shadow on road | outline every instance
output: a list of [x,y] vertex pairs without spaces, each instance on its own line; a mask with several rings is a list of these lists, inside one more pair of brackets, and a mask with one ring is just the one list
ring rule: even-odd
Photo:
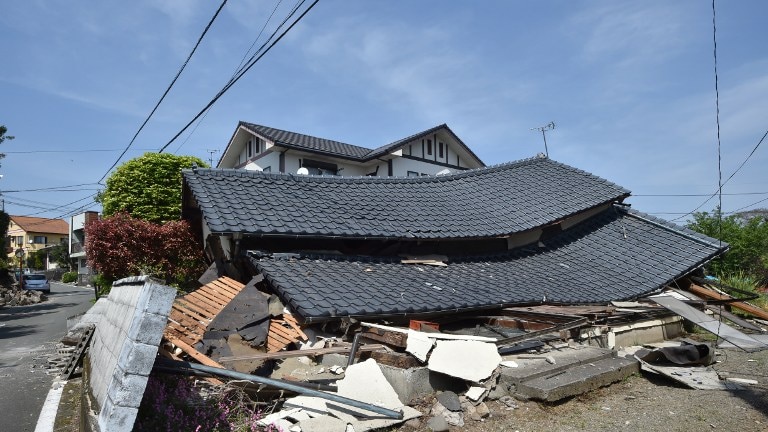
[[37,331],[37,326],[33,325],[14,325],[10,326],[4,326],[0,327],[0,340],[31,335]]
[[67,303],[42,303],[34,305],[18,306],[7,306],[0,310],[0,322],[9,322],[17,319],[33,317],[50,313],[70,307],[76,306],[79,303],[73,302],[69,302]]

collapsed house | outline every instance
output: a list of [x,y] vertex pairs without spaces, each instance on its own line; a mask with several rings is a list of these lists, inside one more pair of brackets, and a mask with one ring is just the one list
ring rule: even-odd
[[405,319],[516,306],[546,304],[558,305],[597,304],[634,299],[654,293],[697,269],[728,248],[726,244],[634,210],[622,202],[631,194],[625,189],[591,174],[545,158],[536,158],[444,176],[412,178],[332,177],[273,174],[238,170],[196,169],[184,172],[183,216],[202,234],[207,253],[221,271],[247,282],[253,274],[263,274],[266,286],[305,323],[354,318]]
[[[445,175],[407,178],[310,176],[227,169],[195,169],[183,171],[183,216],[200,235],[212,267],[202,276],[203,287],[181,296],[144,278],[122,280],[81,320],[85,333],[76,339],[78,356],[69,363],[75,366],[93,334],[90,385],[102,430],[132,430],[150,371],[194,374],[215,385],[229,378],[250,384],[256,398],[281,398],[279,409],[258,422],[292,431],[365,431],[390,426],[423,415],[411,405],[430,400],[428,428],[463,427],[465,418],[480,421],[491,413],[483,400],[496,399],[514,409],[513,397],[553,402],[615,382],[641,369],[670,377],[692,388],[729,389],[740,384],[718,378],[707,366],[715,358],[710,346],[689,341],[646,352],[639,345],[678,336],[684,318],[725,339],[724,344],[752,351],[768,347],[762,320],[747,321],[700,299],[724,302],[766,321],[768,312],[717,291],[717,283],[700,278],[702,266],[728,249],[727,244],[632,209],[623,202],[631,192],[604,179],[543,157]],[[758,334],[748,335],[724,323],[723,319]]]

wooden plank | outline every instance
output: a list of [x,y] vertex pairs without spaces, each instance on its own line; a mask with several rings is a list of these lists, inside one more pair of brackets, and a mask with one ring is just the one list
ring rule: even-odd
[[210,320],[212,316],[216,316],[215,315],[188,299],[181,297],[176,299],[174,303],[174,307],[177,307],[190,310],[196,312],[201,316],[205,318]]
[[[279,359],[292,357],[309,356],[316,356],[328,354],[347,354],[351,351],[351,346],[341,346],[339,347],[334,347],[287,351],[275,353],[256,353],[244,356],[233,356],[221,357],[218,361],[225,363],[246,360]],[[386,350],[386,346],[379,344],[369,344],[358,347],[358,352],[364,352],[381,351]]]
[[375,328],[371,328],[366,332],[362,332],[362,337],[364,337],[372,340],[400,348],[405,348],[407,344],[407,334],[395,332]]
[[176,338],[170,338],[168,341],[175,345],[179,348],[185,353],[202,364],[208,366],[220,368],[224,368],[225,367],[213,360],[209,357],[201,353],[188,344]]
[[210,299],[206,297],[196,293],[190,293],[185,296],[185,300],[196,305],[204,310],[212,316],[214,316],[219,313],[222,307],[214,302]]
[[220,280],[216,280],[205,286],[215,287],[223,293],[226,293],[227,297],[234,298],[243,288],[238,289]]
[[[695,284],[691,284],[688,290],[693,293],[701,297],[718,300],[730,300],[734,298],[730,296],[718,292]],[[768,319],[768,311],[744,302],[738,301],[728,303],[729,306],[739,309],[745,312],[762,319]]]
[[304,332],[301,329],[298,323],[293,315],[288,314],[284,314],[283,317],[284,321],[294,329],[297,333],[299,338],[306,341],[308,338]]
[[228,300],[224,298],[217,298],[212,292],[208,291],[202,292],[196,291],[186,295],[191,298],[195,298],[199,301],[206,303],[212,307],[216,314],[221,311],[226,304],[228,304]]
[[422,366],[418,359],[408,354],[404,354],[392,352],[376,351],[371,352],[371,357],[379,363],[391,366],[405,369]]
[[210,323],[211,317],[206,315],[202,315],[199,313],[193,310],[180,305],[180,304],[175,303],[172,308],[172,311],[177,311],[182,314],[187,315],[194,319],[203,323]]
[[231,278],[227,277],[223,277],[217,280],[221,283],[225,285],[226,285],[234,290],[238,293],[245,287],[245,284],[243,284]]

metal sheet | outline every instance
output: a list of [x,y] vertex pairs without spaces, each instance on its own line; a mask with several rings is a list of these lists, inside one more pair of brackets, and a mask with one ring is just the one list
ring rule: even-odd
[[673,312],[698,325],[708,331],[729,342],[733,345],[746,351],[760,351],[768,348],[768,344],[760,341],[735,329],[720,321],[715,317],[706,314],[669,295],[660,295],[656,296],[651,296],[650,299]]

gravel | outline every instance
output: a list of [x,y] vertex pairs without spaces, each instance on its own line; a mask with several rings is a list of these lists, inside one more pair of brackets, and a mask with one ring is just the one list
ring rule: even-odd
[[[723,378],[727,376],[757,380],[758,384],[739,391],[711,390],[694,390],[683,387],[663,377],[645,373],[634,375],[618,383],[554,404],[516,401],[517,408],[511,408],[497,401],[487,401],[492,416],[479,423],[468,419],[463,428],[451,428],[455,430],[527,432],[544,431],[662,431],[666,432],[687,431],[768,431],[768,350],[756,353],[727,349],[718,349],[718,363],[713,366]],[[401,427],[400,431],[429,430],[426,425],[429,415],[425,415],[419,428]]]

